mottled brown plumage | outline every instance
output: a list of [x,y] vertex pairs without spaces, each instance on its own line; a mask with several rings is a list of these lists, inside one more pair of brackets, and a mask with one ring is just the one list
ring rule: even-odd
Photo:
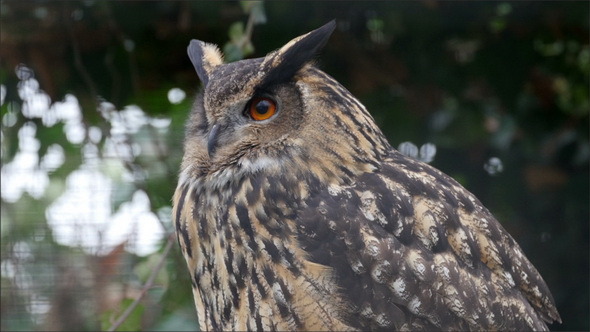
[[[173,210],[178,239],[189,268],[201,330],[337,330],[366,329],[545,330],[546,322],[561,321],[551,295],[542,278],[513,239],[477,199],[453,179],[430,166],[404,156],[391,147],[365,108],[341,85],[310,62],[328,38],[335,26],[333,22],[296,39],[266,57],[224,64],[217,47],[193,39],[187,51],[205,88],[197,97],[187,127],[184,155]],[[251,109],[268,116],[276,104],[276,113],[266,120],[257,121]]]

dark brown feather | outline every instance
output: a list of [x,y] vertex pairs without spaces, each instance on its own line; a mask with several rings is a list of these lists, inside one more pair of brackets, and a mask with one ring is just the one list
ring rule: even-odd
[[[296,39],[266,57],[225,64],[215,46],[195,41],[189,46],[189,54],[205,87],[198,96],[188,123],[184,157],[174,201],[173,215],[179,242],[189,269],[201,329],[210,330],[506,330],[546,330],[546,324],[560,319],[550,292],[539,274],[510,235],[481,203],[453,179],[430,166],[402,155],[391,147],[367,110],[340,84],[308,62],[324,44],[334,27],[333,23]],[[244,116],[244,108],[261,87],[277,104],[277,113],[268,120],[257,122]]]

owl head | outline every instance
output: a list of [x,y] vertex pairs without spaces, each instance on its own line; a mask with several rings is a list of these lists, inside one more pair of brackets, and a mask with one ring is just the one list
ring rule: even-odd
[[322,27],[292,40],[279,49],[261,58],[243,60],[231,63],[224,63],[223,57],[217,46],[193,39],[188,47],[188,54],[203,85],[202,90],[196,98],[187,128],[183,170],[193,177],[212,176],[220,181],[239,174],[259,172],[280,172],[286,169],[311,169],[322,180],[338,178],[371,168],[374,160],[387,151],[387,142],[364,107],[341,85],[313,65],[313,59],[326,43],[335,28],[335,22],[331,21]]

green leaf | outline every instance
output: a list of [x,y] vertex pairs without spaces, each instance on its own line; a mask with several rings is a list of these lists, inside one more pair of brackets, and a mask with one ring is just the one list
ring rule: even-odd
[[244,57],[249,55],[253,53],[254,53],[254,47],[251,41],[249,41],[243,46],[242,51],[242,53]]
[[264,4],[263,1],[241,1],[241,5],[245,12],[251,15],[254,24],[264,24],[267,20],[264,8]]
[[[161,254],[151,254],[147,260],[136,265],[134,269],[135,274],[138,276],[142,283],[142,284],[146,282],[149,277],[160,262],[162,258]],[[167,270],[163,268],[159,271],[153,285],[160,287],[167,288],[169,281]]]
[[159,322],[154,328],[155,331],[195,331],[198,325],[196,318],[195,312],[193,307],[182,307],[167,315],[163,317]]
[[498,4],[498,5],[496,9],[496,14],[499,16],[505,16],[511,13],[512,9],[512,7],[510,3],[509,3],[506,2]]
[[231,41],[233,42],[238,41],[242,38],[243,38],[244,32],[244,24],[240,21],[233,23],[230,27],[228,31],[228,35]]
[[241,49],[239,48],[237,44],[230,42],[224,46],[223,52],[227,61],[227,62],[231,62],[243,59],[244,55]]
[[[141,323],[143,314],[145,310],[145,306],[140,303],[136,307],[119,327],[114,331],[142,331],[142,325]],[[124,299],[121,303],[120,307],[116,310],[109,310],[105,312],[101,315],[101,325],[103,330],[106,330],[110,328],[115,319],[117,319],[121,313],[125,311],[134,301],[133,299]]]

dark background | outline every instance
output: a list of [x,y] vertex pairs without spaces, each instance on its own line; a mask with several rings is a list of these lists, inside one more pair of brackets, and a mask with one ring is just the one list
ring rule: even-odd
[[[194,38],[219,44],[231,59],[262,56],[297,36],[337,18],[338,27],[317,62],[321,68],[338,80],[366,105],[394,147],[409,141],[419,147],[428,142],[436,145],[437,153],[431,164],[452,176],[479,197],[518,242],[550,287],[564,323],[551,325],[552,330],[589,330],[589,81],[590,63],[589,2],[455,2],[433,1],[405,2],[267,2],[262,4],[233,2],[1,1],[0,79],[6,93],[0,115],[16,117],[15,121],[2,121],[2,165],[11,162],[19,148],[18,131],[25,123],[36,123],[41,155],[52,143],[63,146],[66,163],[49,174],[52,183],[63,184],[39,198],[24,194],[17,202],[2,201],[2,330],[59,329],[81,330],[106,329],[137,294],[121,291],[109,302],[97,300],[107,284],[137,290],[145,279],[137,268],[154,269],[152,258],[130,254],[123,244],[106,255],[95,255],[55,243],[43,212],[62,192],[65,178],[82,164],[82,145],[68,142],[61,126],[44,127],[41,120],[19,114],[22,102],[16,88],[20,81],[14,71],[21,63],[32,70],[41,87],[55,103],[68,94],[75,95],[82,107],[84,126],[97,126],[104,132],[98,147],[109,137],[111,125],[96,111],[98,99],[111,102],[118,111],[131,104],[137,105],[150,117],[172,119],[167,134],[158,137],[162,149],[155,157],[139,153],[124,163],[132,174],[143,173],[126,184],[146,191],[154,211],[170,206],[182,149],[183,125],[199,82],[185,53],[189,41]],[[195,329],[196,325],[186,266],[175,244],[167,258],[157,291],[150,291],[120,329],[164,330]],[[174,105],[166,98],[170,88],[181,88],[189,97]],[[44,295],[46,310],[41,316],[30,311],[37,295]],[[502,168],[486,172],[492,157],[501,160]],[[26,242],[30,255],[24,261],[17,251]],[[113,202],[115,208],[130,198],[123,194]],[[16,274],[6,272],[8,262],[18,267]],[[129,138],[149,141],[155,137],[143,135]],[[161,217],[168,232],[172,231],[168,219]],[[254,23],[251,36],[247,33],[249,20]],[[25,272],[30,283],[18,282]],[[86,274],[77,273],[82,265]],[[39,229],[48,231],[37,237]]]

